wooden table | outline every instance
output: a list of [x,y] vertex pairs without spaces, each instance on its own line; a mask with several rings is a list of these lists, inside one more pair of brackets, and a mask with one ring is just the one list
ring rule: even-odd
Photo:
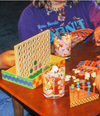
[[[100,113],[100,99],[92,102],[88,103],[72,108],[70,108],[69,91],[66,91],[65,96],[59,99],[57,99],[55,100],[46,98],[43,94],[43,89],[42,85],[38,86],[37,88],[33,90],[20,86],[16,84],[11,83],[4,80],[3,81],[1,77],[0,80],[0,86],[9,93],[17,99],[36,112],[40,115],[45,116],[87,116],[94,115],[94,116]],[[72,69],[75,68],[76,68],[76,65],[80,62],[78,61],[89,60],[100,60],[95,56],[100,55],[100,47],[95,46],[95,45],[94,41],[91,41],[84,44],[76,46],[72,51],[71,59],[66,60],[66,73],[71,74],[72,74]],[[68,88],[69,83],[68,85],[67,83],[66,88]]]

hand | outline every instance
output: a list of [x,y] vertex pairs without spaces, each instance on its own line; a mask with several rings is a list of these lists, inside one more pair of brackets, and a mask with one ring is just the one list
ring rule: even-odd
[[97,74],[95,79],[96,87],[100,93],[100,69],[97,73]]
[[100,46],[100,26],[96,28],[94,32],[94,37],[96,45],[96,46]]
[[14,50],[9,50],[5,52],[4,51],[1,55],[0,53],[0,69],[6,69],[11,67],[15,65],[15,59]]
[[71,46],[72,48],[79,43],[83,41],[83,38],[80,36],[74,36],[73,38],[72,36]]

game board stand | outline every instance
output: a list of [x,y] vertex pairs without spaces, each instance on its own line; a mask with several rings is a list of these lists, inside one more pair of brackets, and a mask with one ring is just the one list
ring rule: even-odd
[[53,63],[58,62],[64,64],[65,64],[65,59],[61,57],[56,57],[58,56],[51,55],[50,50],[51,52],[50,43],[50,32],[51,31],[47,30],[42,32],[41,33],[34,36],[14,46],[15,55],[15,59],[16,65],[13,67],[5,71],[6,70],[2,70],[2,79],[3,79],[10,82],[26,87],[32,89],[34,89],[41,84],[42,84],[43,80],[42,73],[42,67],[49,63]]

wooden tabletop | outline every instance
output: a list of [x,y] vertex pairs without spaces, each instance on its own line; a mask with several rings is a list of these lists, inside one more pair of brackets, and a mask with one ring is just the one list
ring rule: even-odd
[[[12,83],[4,80],[0,77],[0,86],[9,93],[26,105],[33,110],[39,114],[43,116],[89,116],[94,115],[94,116],[100,113],[100,99],[98,100],[87,103],[73,108],[70,108],[70,102],[69,93],[68,89],[67,89],[70,83],[69,81],[68,85],[66,82],[66,86],[67,92],[66,90],[65,96],[59,99],[54,99],[56,100],[46,98],[43,94],[43,86],[41,85],[36,88],[37,89],[32,90]],[[91,41],[84,44],[76,46],[72,51],[71,59],[66,60],[66,73],[68,74],[72,74],[72,69],[75,68],[76,68],[76,65],[80,62],[78,61],[89,60],[100,60],[100,59],[97,58],[98,55],[100,55],[100,47],[95,46],[95,45],[94,41]]]

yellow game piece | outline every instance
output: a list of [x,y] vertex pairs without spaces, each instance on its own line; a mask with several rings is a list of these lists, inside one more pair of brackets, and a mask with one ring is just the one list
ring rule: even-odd
[[80,91],[80,88],[77,88],[77,91]]
[[61,16],[61,13],[59,13],[59,16]]
[[93,85],[94,86],[97,84],[94,82]]
[[77,77],[76,81],[79,82],[79,79]]

